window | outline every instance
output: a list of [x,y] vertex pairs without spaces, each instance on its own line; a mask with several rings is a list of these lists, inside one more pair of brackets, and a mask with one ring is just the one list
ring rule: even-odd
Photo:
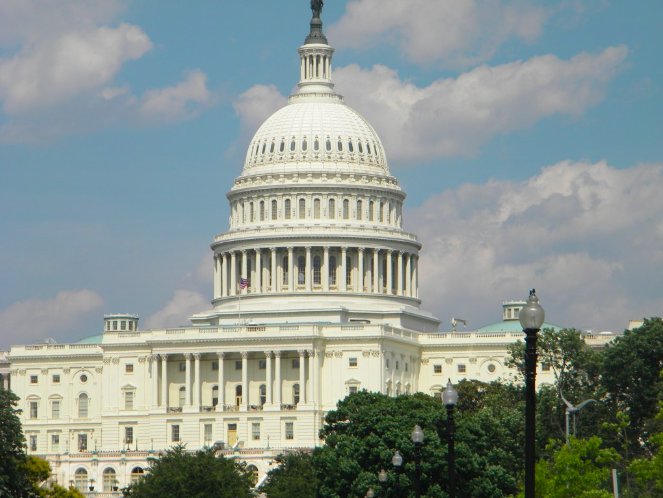
[[349,367],[356,367],[358,366],[358,362],[356,357],[352,357],[350,358],[349,359]]
[[276,200],[272,200],[271,203],[271,217],[272,221],[273,221],[277,220],[278,210],[277,206],[277,202]]
[[137,467],[132,470],[131,475],[131,485],[135,485],[143,476],[144,475],[144,471],[141,467]]
[[315,200],[314,198],[314,218],[316,219],[320,219],[321,211],[320,203],[320,199],[316,198]]
[[250,476],[250,479],[253,487],[254,487],[258,484],[259,478],[259,473],[258,468],[254,465],[249,465],[245,468]]
[[259,205],[260,213],[260,221],[265,221],[265,203],[264,201],[260,201],[260,207]]
[[208,442],[212,440],[212,429],[213,427],[211,423],[206,423],[208,424],[204,424],[204,442]]
[[259,391],[260,405],[264,405],[266,402],[266,397],[267,399],[266,392],[266,385],[262,383],[259,387]]
[[58,398],[58,400],[52,400],[51,405],[52,410],[52,414],[51,414],[53,419],[59,419],[60,417],[60,412],[61,402]]
[[274,152],[275,148],[275,144],[273,141],[270,145],[270,149],[269,150],[270,154]]
[[373,221],[374,217],[374,201],[370,201],[369,204],[369,208],[368,219],[369,221]]
[[442,374],[442,366],[441,364],[437,364],[433,366],[434,370],[434,374]]
[[180,362],[178,366],[178,370],[181,372],[185,372],[186,370],[186,363],[182,362]]
[[301,148],[303,152],[307,151],[307,148],[308,146],[306,138],[305,137],[302,141]]
[[134,368],[133,364],[126,364],[125,367],[125,373],[132,373],[134,372]]
[[235,370],[242,370],[242,361],[240,360],[236,360],[235,363]]
[[59,452],[60,446],[60,435],[58,434],[52,434],[51,437],[51,451],[54,452]]
[[294,152],[296,149],[296,143],[294,139],[290,141],[290,152]]
[[183,386],[179,388],[179,407],[183,407],[185,405],[186,397],[186,388]]
[[84,468],[80,468],[75,471],[75,486],[78,491],[83,492],[88,492],[88,473]]
[[54,374],[52,377],[52,383],[57,384],[59,384],[61,382],[59,374]]
[[489,373],[494,373],[496,370],[496,368],[494,364],[489,364],[487,368]]
[[321,283],[321,260],[320,256],[315,256],[313,259],[313,284],[316,285],[320,285]]
[[239,384],[235,386],[235,398],[236,406],[238,406],[242,404],[242,386],[243,385]]
[[259,361],[259,369],[261,370],[266,369],[266,360],[262,359],[260,360]]
[[367,142],[366,145],[367,151],[369,155],[371,154],[371,150],[370,143]]
[[121,322],[121,330],[126,330],[126,322],[127,321],[123,320]]
[[285,201],[284,214],[285,219],[287,220],[291,219],[291,201],[290,199],[286,199]]
[[212,361],[211,367],[212,371],[218,371],[219,369],[219,362],[217,361]]
[[305,215],[306,203],[305,199],[301,198],[299,201],[299,219],[305,219]]
[[363,213],[362,212],[363,208],[363,204],[361,200],[358,200],[356,210],[357,208],[357,220],[362,220]]
[[405,362],[404,367],[405,372],[408,372],[408,363],[406,363]]
[[84,452],[88,450],[88,435],[86,434],[78,434],[78,448],[79,452]]
[[399,361],[396,361],[395,364],[395,370],[399,370],[400,366]]
[[260,440],[260,423],[252,423],[252,440]]
[[358,145],[358,149],[359,153],[363,153],[363,149],[362,144],[359,140]]
[[289,259],[287,255],[283,257],[283,267],[282,265],[283,271],[283,285],[287,285],[288,284],[289,276]]
[[293,359],[292,362],[292,368],[295,369],[299,369],[300,367],[300,360],[298,359]]
[[88,379],[87,375],[83,374],[80,377],[81,384],[82,383],[86,383]]
[[329,272],[328,270],[329,284],[332,285],[336,285],[337,281],[337,261],[335,256],[331,256],[329,259]]
[[37,435],[33,434],[32,433],[29,437],[29,447],[30,451],[37,451]]
[[293,399],[293,404],[299,404],[300,398],[300,392],[299,385],[298,383],[293,385],[292,391]]
[[133,410],[134,408],[134,392],[132,391],[125,391],[125,410]]
[[390,363],[389,359],[386,359],[386,368],[389,369],[390,367]]
[[118,322],[117,321],[113,321],[113,330],[117,330],[117,326]]
[[350,386],[349,386],[348,390],[349,394],[356,394],[358,391],[358,386],[354,385]]
[[116,473],[114,469],[110,468],[106,468],[103,473],[103,491],[108,493],[113,491],[113,487],[117,481],[116,477]]
[[351,287],[352,283],[352,258],[349,256],[347,256],[346,261],[346,285]]
[[349,140],[348,143],[348,150],[351,154],[352,153],[354,152],[354,148],[353,144],[351,140]]
[[252,222],[254,221],[255,217],[254,207],[254,203],[252,201],[250,204],[250,216],[249,221]]
[[382,222],[384,219],[384,202],[381,201],[379,204],[379,209],[377,219],[378,222]]
[[299,256],[297,261],[298,279],[298,284],[302,285],[305,284],[305,268],[306,264],[304,256]]
[[86,393],[80,393],[78,400],[78,418],[87,418],[89,414],[89,399]]
[[173,424],[171,427],[171,442],[179,442],[180,440],[180,428],[179,424]]
[[37,419],[38,417],[38,402],[36,401],[30,401],[29,405],[30,409],[30,419]]
[[328,139],[327,138],[325,148],[326,146],[326,151],[329,152],[332,150],[332,145],[330,140]]
[[30,384],[38,384],[38,376],[36,375],[31,375],[30,378]]
[[548,362],[543,362],[542,365],[542,371],[546,371],[546,372],[551,370],[551,364]]
[[133,444],[134,440],[134,428],[129,426],[128,426],[126,427],[125,428],[125,434],[124,443],[128,445]]
[[279,146],[279,152],[282,153],[284,152],[285,148],[285,143],[282,139]]
[[328,203],[329,207],[329,219],[335,219],[336,211],[335,203],[335,199],[329,199]]
[[462,364],[459,364],[458,367],[458,373],[466,373],[466,365]]
[[218,405],[219,397],[219,387],[220,386],[216,385],[212,387],[212,406],[216,406]]
[[343,150],[343,145],[341,140],[339,139],[337,142],[337,150],[340,152],[344,151]]
[[129,331],[133,331],[133,321],[129,321],[128,324],[128,329]]
[[288,440],[293,440],[294,438],[294,422],[285,422],[285,439]]
[[349,200],[347,199],[346,198],[343,202],[343,218],[344,220],[348,220],[349,218]]

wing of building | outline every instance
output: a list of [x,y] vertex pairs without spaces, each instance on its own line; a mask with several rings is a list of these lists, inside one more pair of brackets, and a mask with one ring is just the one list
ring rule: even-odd
[[[172,329],[140,330],[137,315],[106,315],[102,334],[78,343],[13,346],[10,352],[13,390],[18,394],[29,452],[49,459],[58,482],[109,493],[140,477],[160,451],[181,442],[191,450],[218,443],[223,453],[247,461],[261,479],[278,453],[316,446],[325,413],[347,395],[363,388],[395,396],[418,391],[436,395],[448,379],[474,378],[487,381],[508,377],[505,346],[523,337],[517,318],[522,302],[505,303],[503,322],[474,332],[438,333],[439,320],[420,308],[418,260],[421,245],[416,236],[403,230],[403,204],[406,196],[389,169],[384,148],[375,130],[335,92],[332,80],[332,49],[322,31],[322,21],[314,16],[309,36],[299,50],[301,62],[299,88],[286,105],[266,120],[249,143],[244,169],[227,195],[231,211],[229,230],[213,239],[214,294],[210,308],[191,317],[192,326]],[[550,383],[552,374],[544,369],[538,380]]]

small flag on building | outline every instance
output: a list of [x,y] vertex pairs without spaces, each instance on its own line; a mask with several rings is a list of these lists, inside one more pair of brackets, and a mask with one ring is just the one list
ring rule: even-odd
[[240,277],[240,290],[246,289],[248,286],[248,281],[246,278]]

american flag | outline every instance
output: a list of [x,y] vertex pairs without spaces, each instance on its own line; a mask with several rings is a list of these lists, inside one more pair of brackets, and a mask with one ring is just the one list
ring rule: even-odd
[[246,289],[248,286],[248,281],[246,278],[240,277],[240,290]]

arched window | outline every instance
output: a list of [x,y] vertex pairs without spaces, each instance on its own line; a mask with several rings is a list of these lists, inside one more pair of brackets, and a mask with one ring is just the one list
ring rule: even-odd
[[278,211],[277,206],[277,202],[276,200],[272,200],[271,203],[271,218],[273,221],[277,220]]
[[346,198],[343,202],[343,218],[344,220],[348,220],[349,218],[349,200],[347,199]]
[[88,418],[89,414],[89,399],[87,394],[81,392],[78,399],[78,418]]
[[290,146],[290,152],[294,152],[296,149],[296,143],[294,137],[291,141]]
[[332,285],[336,285],[337,281],[337,261],[335,256],[330,256],[329,261],[329,284]]
[[332,144],[330,139],[327,139],[326,142],[326,150],[327,152],[331,152],[332,148]]
[[246,469],[250,476],[251,482],[254,487],[258,484],[259,477],[259,473],[258,468],[254,465],[247,465]]
[[266,148],[266,141],[264,144],[263,142],[261,154],[264,155]]
[[361,200],[357,200],[357,220],[362,220],[363,216],[363,203]]
[[283,285],[287,285],[288,283],[289,271],[289,258],[286,254],[283,258]]
[[329,207],[329,219],[335,219],[336,211],[335,203],[335,199],[329,199],[329,203],[328,201]]
[[367,142],[366,145],[367,151],[370,156],[371,154],[371,150],[370,143]]
[[274,153],[275,148],[275,144],[273,141],[270,145],[270,151],[269,149],[270,154]]
[[320,143],[317,137],[314,142],[314,149],[316,152],[319,151],[320,147]]
[[321,260],[320,256],[315,256],[313,259],[313,284],[316,285],[320,285],[321,283]]
[[349,140],[348,143],[348,150],[351,154],[352,153],[354,152],[354,148],[353,144],[351,140]]
[[235,386],[235,402],[236,406],[240,406],[242,403],[242,386],[243,385],[239,384]]
[[299,219],[305,219],[306,202],[304,198],[301,198],[299,201]]
[[382,201],[380,201],[379,205],[379,209],[377,221],[381,223],[384,219],[384,202]]
[[369,221],[373,221],[374,219],[374,201],[370,201],[369,204],[369,211],[368,215],[369,217]]
[[259,387],[259,389],[260,405],[264,405],[266,402],[267,397],[266,392],[266,385],[262,383]]
[[140,467],[137,467],[132,470],[131,475],[131,485],[135,485],[144,475],[144,469]]
[[347,256],[346,263],[346,285],[351,287],[352,283],[352,258],[349,256]]
[[284,214],[285,219],[287,220],[291,219],[291,201],[290,199],[286,199],[285,201]]
[[292,392],[293,400],[293,404],[298,404],[300,400],[300,387],[298,383],[297,383],[293,385]]
[[77,490],[87,493],[88,491],[88,473],[86,469],[82,468],[78,468],[75,472],[74,477],[75,475],[75,486]]
[[183,407],[185,405],[186,395],[186,388],[183,386],[179,388],[179,407]]
[[254,205],[252,201],[250,204],[250,215],[249,222],[253,222],[254,220]]
[[304,256],[299,256],[297,262],[298,280],[298,284],[305,284],[305,268],[306,264]]
[[265,219],[265,203],[264,201],[260,201],[260,221],[264,221]]
[[281,140],[279,148],[279,152],[282,153],[284,152],[285,148],[285,142],[282,140]]
[[343,150],[343,144],[340,138],[339,139],[337,143],[337,148],[338,152],[342,152]]
[[218,405],[219,397],[219,386],[215,384],[212,388],[212,406],[216,406]]
[[359,153],[363,154],[363,149],[362,144],[359,140],[358,145],[358,149]]
[[315,200],[314,198],[314,218],[316,219],[320,219],[320,199],[316,198]]
[[306,152],[308,146],[306,138],[305,137],[302,141],[301,146],[303,152]]
[[116,477],[116,473],[114,469],[110,468],[106,468],[103,473],[103,492],[113,492],[113,487],[117,481]]

